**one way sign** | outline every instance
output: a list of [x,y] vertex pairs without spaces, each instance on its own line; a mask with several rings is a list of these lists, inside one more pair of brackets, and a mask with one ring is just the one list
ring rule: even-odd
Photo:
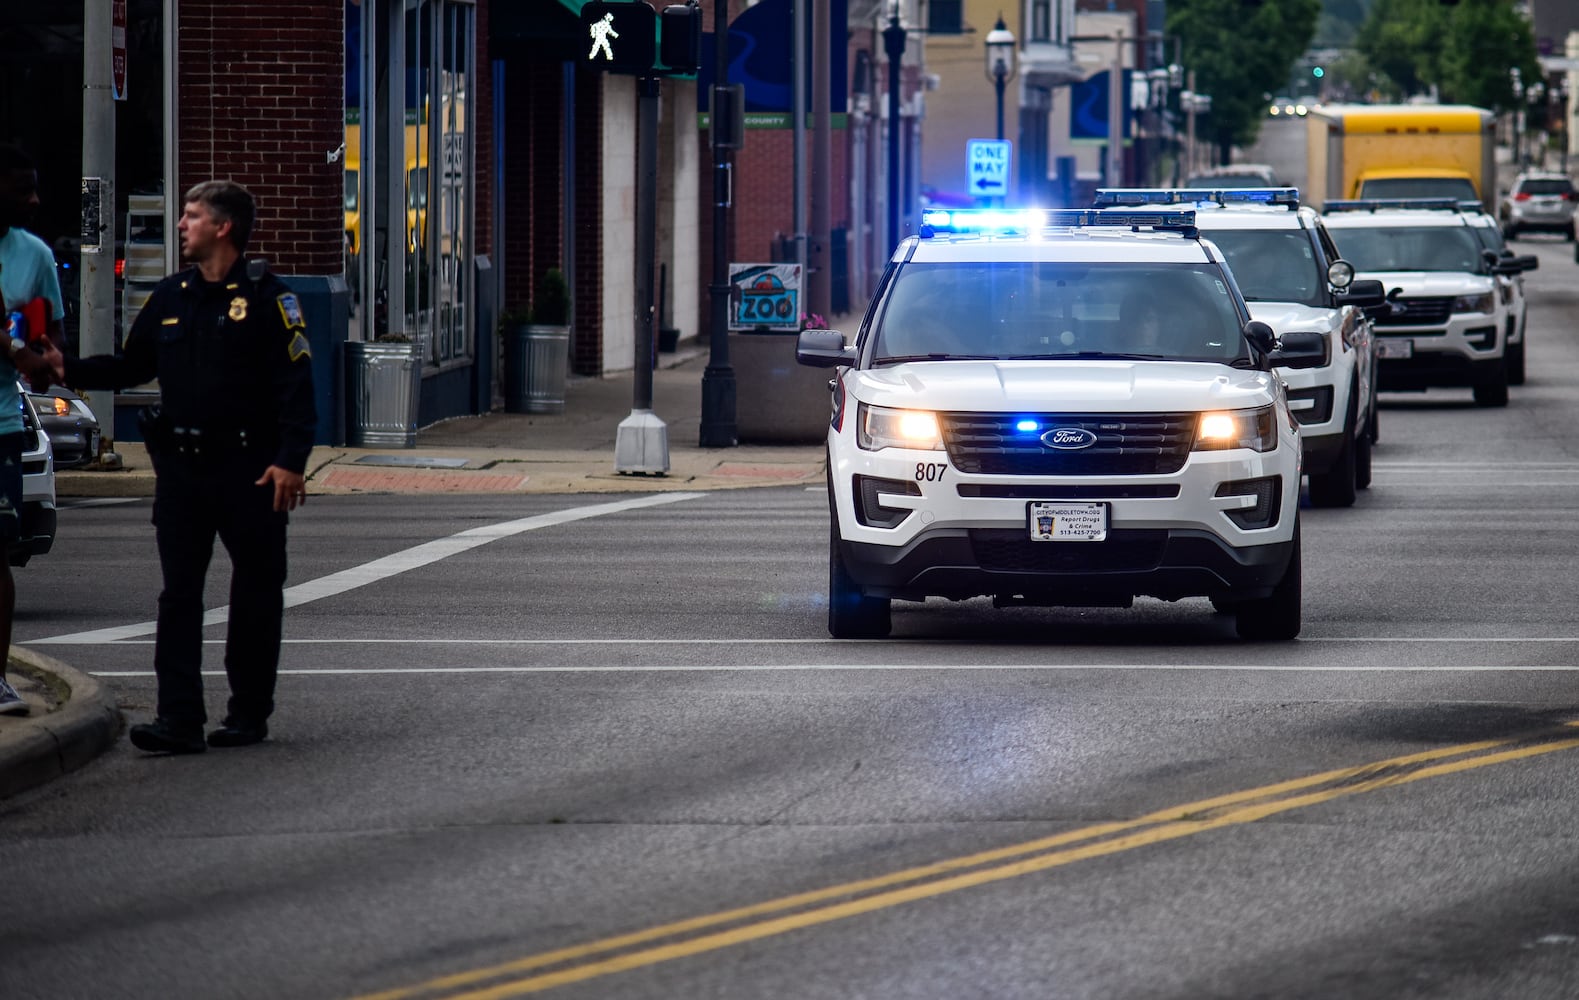
[[972,195],[985,198],[999,198],[1006,197],[1011,160],[1011,142],[1007,140],[972,139],[967,141],[967,165],[969,190]]

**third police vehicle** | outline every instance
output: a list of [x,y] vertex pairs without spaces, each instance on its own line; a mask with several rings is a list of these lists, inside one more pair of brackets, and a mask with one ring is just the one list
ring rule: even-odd
[[1517,275],[1532,266],[1533,258],[1508,258],[1486,249],[1476,231],[1478,210],[1467,214],[1454,199],[1390,199],[1327,202],[1324,223],[1340,251],[1364,277],[1383,281],[1394,309],[1377,317],[1380,389],[1417,391],[1433,387],[1471,387],[1476,404],[1496,408],[1507,404],[1510,379],[1508,356],[1511,304],[1499,277]]

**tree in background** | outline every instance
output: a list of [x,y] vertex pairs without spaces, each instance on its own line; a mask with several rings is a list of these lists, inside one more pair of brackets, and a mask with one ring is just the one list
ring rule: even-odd
[[1218,162],[1228,163],[1233,146],[1253,143],[1265,118],[1265,93],[1282,90],[1292,68],[1311,43],[1322,6],[1321,0],[1174,0],[1168,6],[1166,32],[1180,36],[1184,65],[1196,72],[1196,90],[1212,97],[1211,111],[1198,126],[1204,137],[1218,148]]
[[1354,44],[1370,68],[1375,85],[1391,100],[1430,93],[1433,87],[1443,103],[1464,103],[1506,112],[1517,104],[1510,69],[1518,68],[1525,83],[1542,79],[1529,20],[1515,9],[1512,0],[1463,0],[1449,7],[1435,0],[1375,0]]

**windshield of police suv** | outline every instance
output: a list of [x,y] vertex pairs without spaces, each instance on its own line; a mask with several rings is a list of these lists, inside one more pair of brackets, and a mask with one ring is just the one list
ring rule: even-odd
[[1362,181],[1359,197],[1363,199],[1442,198],[1478,202],[1480,198],[1473,185],[1467,178],[1382,178]]
[[1205,234],[1222,252],[1244,297],[1251,301],[1290,302],[1313,306],[1325,306],[1324,276],[1320,273],[1310,237],[1302,230],[1215,230]]
[[1360,272],[1411,271],[1432,271],[1484,273],[1481,243],[1468,226],[1344,228],[1329,227],[1329,231],[1344,257]]
[[1019,262],[902,264],[890,287],[875,325],[874,363],[972,359],[1119,358],[1145,360],[1195,360],[1227,363],[1248,358],[1239,311],[1222,271],[1210,264]]

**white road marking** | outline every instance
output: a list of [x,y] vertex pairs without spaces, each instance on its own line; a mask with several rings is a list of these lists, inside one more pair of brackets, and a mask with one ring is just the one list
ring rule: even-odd
[[[582,665],[513,665],[509,666],[280,669],[279,674],[293,676],[520,674],[545,673],[746,672],[977,671],[1031,671],[1216,672],[1405,673],[1479,673],[1484,672],[1579,673],[1579,665],[1408,665],[1386,664],[1365,665],[1227,664],[1078,664],[1056,663],[1026,664],[895,664],[668,664],[641,666],[625,665],[590,666]],[[87,670],[95,677],[142,678],[155,676],[154,671]],[[223,670],[205,670],[203,675],[225,677]]]
[[[424,566],[494,541],[532,530],[555,526],[589,518],[697,498],[706,494],[694,492],[658,494],[613,502],[569,509],[476,527],[406,549],[382,558],[285,589],[285,607],[291,607],[333,596]],[[147,621],[134,624],[30,640],[27,645],[102,644],[154,634],[157,622]],[[206,611],[202,622],[206,627],[228,621],[228,605]]]
[[[404,638],[372,637],[282,638],[283,645],[455,645],[466,646],[521,645],[577,646],[622,645],[660,646],[665,645],[709,646],[718,645],[840,645],[854,643],[873,645],[873,640],[850,640],[827,638],[559,638],[550,639],[430,637]],[[1579,637],[1406,637],[1335,637],[1301,637],[1297,643],[1515,644],[1524,643],[1579,644]],[[972,637],[919,636],[890,638],[879,641],[886,646],[923,644],[930,645],[1000,645],[995,640]],[[97,644],[104,640],[79,640],[69,636],[28,641],[43,644],[65,644],[69,641]],[[153,639],[131,639],[118,643],[127,646],[153,644]],[[225,645],[224,638],[206,638],[204,645]],[[1003,644],[1011,646],[1025,645],[1024,641],[1012,639]],[[98,632],[78,633],[90,637]]]

